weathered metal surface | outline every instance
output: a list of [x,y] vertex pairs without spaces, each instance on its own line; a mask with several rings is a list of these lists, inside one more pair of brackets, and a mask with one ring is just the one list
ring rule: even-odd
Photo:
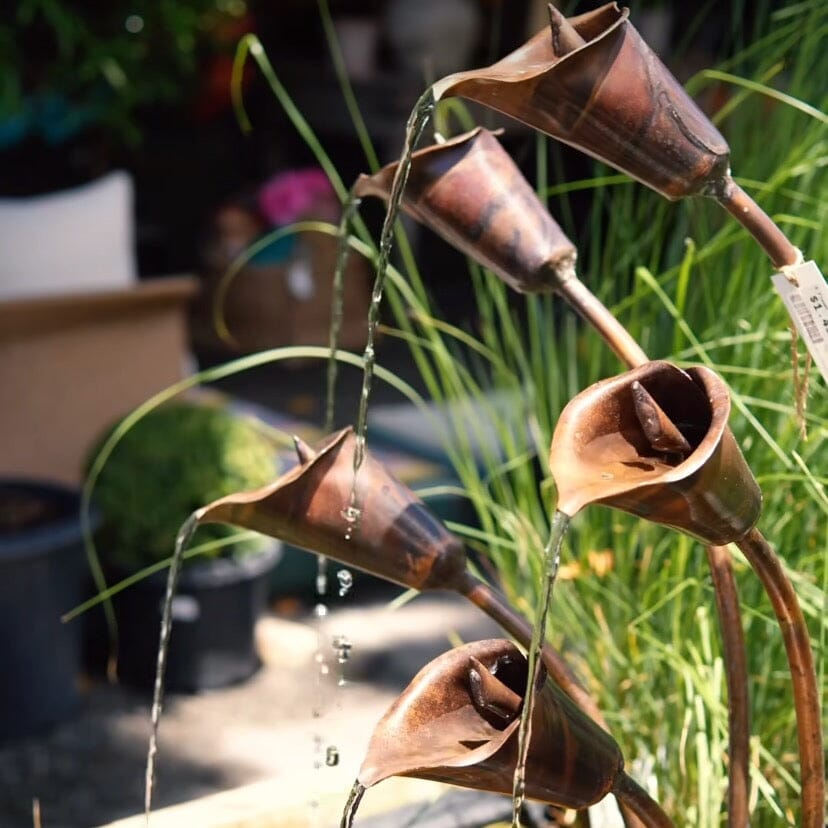
[[200,509],[196,514],[200,523],[224,522],[258,531],[303,548],[317,552],[399,584],[418,589],[436,588],[457,589],[466,586],[466,558],[463,546],[410,490],[398,481],[368,453],[357,477],[357,498],[362,515],[347,540],[348,523],[345,517],[354,478],[353,455],[356,441],[352,429],[347,428],[333,434],[312,450],[303,443],[297,448],[304,461],[268,486],[224,497]]
[[551,23],[521,47],[492,66],[450,75],[434,84],[435,97],[462,96],[502,112],[622,170],[671,199],[720,190],[727,176],[730,151],[723,137],[639,35],[628,19],[628,10],[611,3],[568,20],[553,10]]
[[602,503],[681,530],[711,544],[725,544],[743,537],[754,525],[761,510],[761,492],[726,423],[731,405],[726,385],[715,373],[704,367],[682,370],[666,362],[652,362],[616,377],[597,383],[575,397],[562,412],[552,440],[549,464],[559,492],[558,508],[571,515],[590,503]]
[[[470,643],[445,653],[424,667],[381,719],[372,736],[358,779],[366,788],[394,775],[412,776],[511,795],[517,751],[517,734],[527,679],[526,659],[510,641],[494,639]],[[582,713],[542,672],[538,683],[526,776],[526,793],[531,798],[573,808],[585,808],[607,795],[623,769],[623,758],[615,741]]]
[[[450,140],[418,151],[412,155],[411,170],[402,203],[403,210],[432,229],[450,243],[494,272],[515,290],[526,293],[553,291],[561,280],[574,273],[576,249],[543,205],[530,185],[492,132],[479,128]],[[357,196],[373,195],[388,200],[397,166],[395,162],[371,176],[361,175],[354,186]]]

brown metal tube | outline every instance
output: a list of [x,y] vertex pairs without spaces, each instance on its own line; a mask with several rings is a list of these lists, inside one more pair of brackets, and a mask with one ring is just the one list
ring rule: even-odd
[[802,814],[798,824],[803,828],[825,828],[825,774],[819,693],[807,626],[795,592],[774,550],[758,530],[754,528],[736,543],[760,579],[771,602],[784,639],[793,687],[800,760]]
[[657,802],[653,800],[641,786],[625,773],[621,772],[616,778],[612,790],[616,797],[636,815],[647,828],[674,828],[674,824]]
[[716,200],[738,221],[744,226],[760,245],[777,268],[795,264],[799,261],[801,254],[775,223],[749,195],[732,179],[728,177],[722,190],[715,195]]
[[561,281],[556,288],[556,292],[586,321],[595,329],[619,358],[629,367],[637,367],[649,361],[647,355],[625,327],[621,324],[580,279],[573,274],[571,278]]
[[728,695],[729,729],[729,761],[728,824],[734,826],[747,826],[749,822],[749,755],[750,719],[745,642],[737,589],[733,573],[731,557],[727,547],[707,545],[706,550],[712,578],[723,644]]

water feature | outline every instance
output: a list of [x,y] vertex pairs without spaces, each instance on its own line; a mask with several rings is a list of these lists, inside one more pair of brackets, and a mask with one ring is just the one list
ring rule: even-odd
[[144,807],[145,815],[148,821],[151,808],[158,740],[158,732],[163,703],[165,669],[170,637],[172,629],[172,606],[180,574],[184,551],[192,538],[198,526],[196,514],[191,514],[180,528],[176,538],[175,547],[169,570],[163,608],[151,713],[151,731],[145,773],[145,790]]
[[518,732],[518,750],[513,782],[513,805],[512,824],[513,828],[520,828],[520,813],[523,807],[525,796],[525,770],[531,736],[531,720],[534,709],[535,690],[540,672],[541,663],[540,658],[553,591],[560,564],[560,553],[563,541],[570,522],[569,516],[556,510],[551,523],[549,539],[545,548],[542,562],[544,579],[542,596],[533,626],[531,642],[527,654],[527,684]]

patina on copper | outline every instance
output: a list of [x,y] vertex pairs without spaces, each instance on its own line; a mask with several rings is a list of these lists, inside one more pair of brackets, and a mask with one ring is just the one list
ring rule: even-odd
[[[467,570],[464,545],[428,510],[427,506],[368,452],[357,477],[357,499],[363,515],[346,540],[345,511],[349,505],[354,474],[353,463],[356,439],[351,427],[329,436],[313,449],[299,439],[295,441],[300,464],[266,487],[226,496],[198,510],[195,515],[199,523],[222,522],[257,531],[304,549],[308,549],[409,588],[454,590],[483,610],[524,646],[530,643],[533,630],[527,620],[514,610],[501,594]],[[607,727],[599,709],[558,651],[544,642],[541,656],[550,675],[579,707],[603,727]]]
[[432,86],[436,98],[462,96],[502,112],[618,168],[671,199],[719,190],[728,176],[729,149],[723,137],[639,35],[628,19],[628,10],[611,3],[568,20],[550,6],[551,23],[521,47],[493,65],[448,76]]
[[[506,640],[495,639],[470,643],[448,651],[424,667],[387,711],[374,730],[357,779],[368,788],[393,775],[407,775],[510,794],[517,751],[517,732],[527,680],[526,660],[514,644]],[[610,792],[614,778],[623,769],[623,758],[615,741],[586,718],[541,672],[538,683],[527,772],[527,796],[577,809],[593,804]]]
[[558,508],[571,516],[590,503],[602,503],[689,533],[709,544],[722,545],[740,539],[756,524],[761,508],[761,493],[727,425],[731,402],[726,386],[715,373],[701,366],[684,371],[667,362],[652,362],[624,374],[599,382],[577,395],[564,409],[554,431],[549,464],[559,492]]
[[[600,334],[624,363],[631,367],[647,361],[645,353],[629,333],[576,275],[575,266],[577,252],[524,177],[494,133],[478,128],[448,141],[419,150],[412,155],[409,180],[401,202],[402,209],[479,263],[491,270],[515,290],[524,293],[555,291]],[[388,201],[398,164],[391,164],[372,176],[362,175],[353,188],[358,196],[373,195]]]
[[447,530],[419,499],[369,454],[357,478],[357,498],[362,510],[358,529],[350,539],[346,539],[344,511],[348,506],[354,477],[353,458],[355,439],[352,429],[347,428],[333,434],[314,450],[302,443],[299,452],[304,461],[271,484],[253,491],[229,495],[202,508],[196,513],[199,523],[221,522],[249,528],[303,548],[312,550],[401,585],[421,590],[431,588],[457,589],[466,583],[466,557],[462,542]]
[[[387,711],[374,730],[357,780],[367,788],[393,775],[411,776],[511,795],[517,752],[518,729],[527,679],[526,657],[509,641],[494,639],[473,642],[446,652],[424,667]],[[611,793],[625,790],[623,758],[616,742],[580,712],[541,671],[537,684],[526,776],[526,794],[530,798],[574,809],[584,809]],[[644,825],[672,825],[651,799],[645,810],[659,818],[643,818]]]
[[[406,212],[435,231],[450,243],[495,273],[514,289],[522,293],[548,292],[574,273],[576,249],[538,199],[535,192],[492,132],[478,128],[472,131],[414,153],[402,205]],[[388,200],[398,163],[393,163],[371,176],[361,175],[353,187],[357,196],[369,195]]]

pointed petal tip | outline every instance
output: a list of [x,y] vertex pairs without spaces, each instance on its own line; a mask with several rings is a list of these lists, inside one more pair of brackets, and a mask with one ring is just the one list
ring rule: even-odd
[[586,41],[555,6],[551,2],[548,6],[553,51],[557,57],[561,58],[584,45]]
[[304,464],[312,460],[316,456],[316,452],[296,434],[292,436],[296,453],[300,463]]

